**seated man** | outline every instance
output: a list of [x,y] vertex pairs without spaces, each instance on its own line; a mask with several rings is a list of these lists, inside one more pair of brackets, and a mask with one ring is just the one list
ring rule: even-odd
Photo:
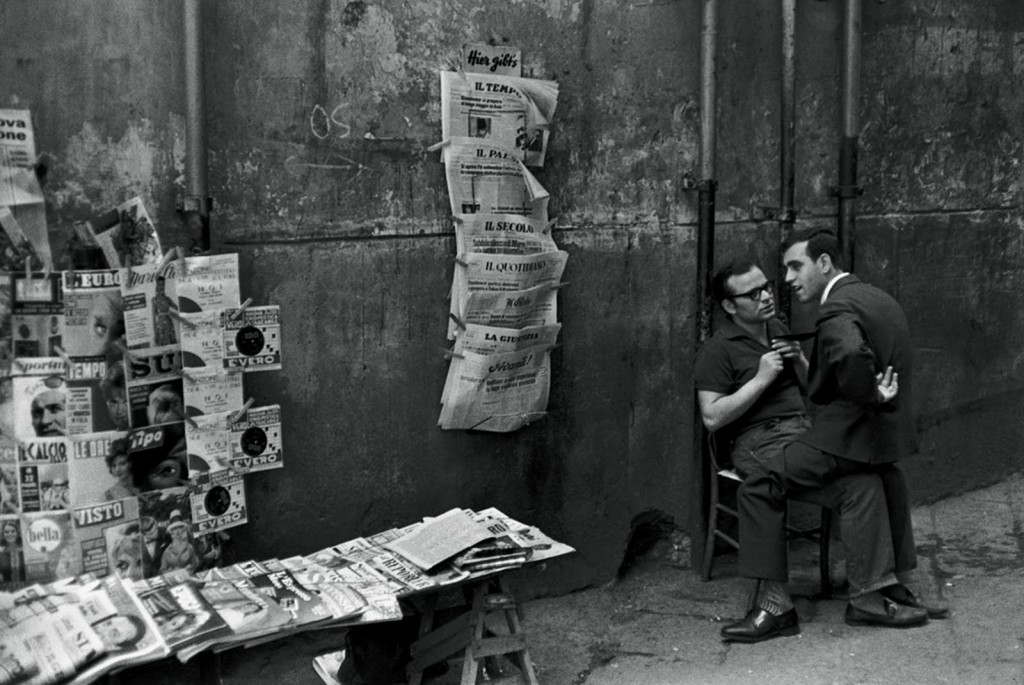
[[[760,476],[766,465],[810,425],[803,396],[808,364],[797,341],[781,339],[790,332],[776,317],[772,287],[758,267],[748,260],[728,264],[713,277],[713,295],[725,312],[728,320],[700,351],[695,367],[695,380],[702,417],[708,430],[726,432],[733,464],[741,477]],[[829,483],[821,494],[836,502],[844,543],[889,547],[885,550],[851,550],[848,577],[853,597],[877,588],[885,575],[894,571],[902,583],[917,564],[910,518],[909,501],[901,472],[893,467],[876,474],[853,474]],[[945,616],[946,608],[937,604],[929,606],[932,617]],[[875,511],[877,501],[886,511]],[[906,615],[924,620],[915,612]],[[874,530],[874,526],[884,526],[886,531]]]

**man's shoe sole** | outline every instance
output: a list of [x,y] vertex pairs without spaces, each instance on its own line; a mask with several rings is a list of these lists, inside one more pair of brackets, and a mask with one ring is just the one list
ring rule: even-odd
[[921,626],[928,621],[928,616],[925,614],[918,620],[911,622],[897,622],[878,617],[874,617],[864,611],[865,617],[851,617],[848,611],[844,617],[846,624],[851,626],[860,627],[865,626],[876,627],[899,628],[908,628]]

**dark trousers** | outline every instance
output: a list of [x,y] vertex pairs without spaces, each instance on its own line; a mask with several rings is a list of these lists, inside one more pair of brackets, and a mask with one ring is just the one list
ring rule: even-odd
[[761,469],[752,473],[739,489],[738,498],[740,546],[738,565],[739,574],[747,577],[783,581],[789,579],[785,525],[787,498],[831,500],[838,513],[841,535],[847,555],[847,574],[853,596],[895,583],[894,572],[908,571],[916,567],[916,554],[910,518],[910,502],[902,472],[893,465],[871,465],[835,457],[798,442],[792,442]]

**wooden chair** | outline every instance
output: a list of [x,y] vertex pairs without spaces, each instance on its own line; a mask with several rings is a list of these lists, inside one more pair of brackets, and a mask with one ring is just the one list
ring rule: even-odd
[[[721,501],[722,487],[727,488],[734,492],[743,481],[736,471],[719,459],[719,438],[713,433],[707,433],[707,448],[712,474],[710,479],[707,535],[701,574],[703,580],[710,581],[717,540],[722,540],[737,551],[741,543],[720,528],[722,517],[731,517],[738,522],[738,512]],[[787,525],[787,540],[805,539],[817,542],[819,549],[820,592],[823,597],[832,597],[832,586],[829,559],[833,511],[813,492],[793,498],[793,500],[821,506],[820,524],[806,530]]]

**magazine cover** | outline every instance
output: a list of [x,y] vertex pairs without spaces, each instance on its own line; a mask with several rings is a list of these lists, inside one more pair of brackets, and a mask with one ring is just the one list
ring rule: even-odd
[[[10,428],[16,440],[30,440],[43,437],[59,437],[67,434],[66,403],[67,386],[63,376],[55,375],[46,376],[16,376],[4,380],[10,387],[10,414],[12,424]],[[55,367],[47,365],[48,368],[63,368],[63,363],[58,360],[59,364]]]
[[13,294],[11,273],[0,271],[0,376],[6,377],[11,375],[11,363],[13,355],[12,328],[12,302]]
[[20,622],[15,633],[17,644],[9,644],[5,639],[4,664],[9,664],[13,651],[21,665],[11,670],[31,673],[35,675],[27,680],[17,679],[10,682],[28,684],[65,682],[88,663],[95,661],[106,649],[99,634],[89,626],[87,619],[77,604],[66,603],[53,607],[52,611],[33,615]]
[[114,574],[100,580],[95,590],[81,595],[80,605],[82,613],[91,627],[100,637],[106,649],[104,655],[78,672],[70,683],[82,684],[89,683],[114,670],[158,660],[168,655],[170,651],[163,639],[154,620],[145,609],[129,582]]
[[75,543],[71,515],[70,511],[46,511],[21,514],[21,531],[24,543],[24,552],[26,571],[26,579],[30,582],[43,583],[81,573],[82,562],[80,552]]
[[116,207],[119,221],[109,228],[96,234],[96,241],[102,250],[109,267],[113,269],[139,266],[150,263],[159,263],[163,254],[158,234],[140,198],[136,197]]
[[25,583],[28,577],[25,559],[25,537],[23,533],[21,516],[14,514],[0,514],[0,569],[0,590]]
[[229,438],[231,467],[244,473],[284,468],[281,441],[281,421],[279,405],[269,405],[262,407],[253,407],[244,412],[241,417],[230,423],[230,434]]
[[11,311],[12,352],[16,359],[23,358],[60,357],[56,350],[63,345],[62,339],[65,327],[63,293],[60,273],[31,272],[27,274],[23,271],[11,272],[12,286]]
[[142,493],[183,486],[188,484],[187,451],[184,422],[160,424],[131,430],[128,437],[130,470],[132,474],[132,482],[138,492]]
[[265,561],[239,565],[255,589],[281,607],[288,616],[288,620],[280,629],[292,629],[332,619],[332,614],[320,597],[304,588],[296,579],[279,561],[272,559]]
[[121,270],[121,294],[124,307],[125,333],[128,349],[159,347],[179,344],[178,323],[174,317],[178,310],[178,302],[176,293],[177,273],[177,262],[171,261],[164,264],[148,264],[128,270]]
[[223,637],[231,634],[230,628],[199,591],[195,581],[187,574],[169,573],[153,578],[136,582],[134,588],[147,612],[155,621],[164,640],[172,652],[201,641]]
[[248,371],[260,371],[281,370],[280,310],[279,306],[249,307],[245,309],[229,309],[222,312],[221,324],[223,329],[223,363],[225,368],[242,368]]
[[113,573],[130,580],[136,580],[142,578],[142,536],[138,501],[134,496],[123,499],[84,506],[73,510],[74,539],[82,565],[81,573],[91,573],[98,577],[103,577]]
[[185,424],[188,458],[188,467],[190,478],[194,481],[199,474],[231,470],[231,452],[229,424],[230,418],[237,412],[231,411],[224,411],[213,414],[197,415]]
[[148,528],[145,542],[143,575],[147,578],[180,569],[192,573],[197,570],[201,560],[192,532],[188,487],[175,487],[157,491],[139,494],[140,519],[147,523],[150,519],[155,525],[155,530]]
[[243,377],[245,372],[241,369],[225,369],[213,367],[204,369],[190,369],[187,374],[183,374],[185,410],[187,418],[238,410],[244,405]]
[[98,503],[118,500],[136,495],[132,480],[128,451],[128,435],[126,431],[106,431],[93,433],[77,434],[70,436],[71,455],[68,464],[71,507],[76,508]]
[[196,534],[206,537],[210,533],[242,525],[247,522],[246,498],[243,477],[228,471],[201,473],[195,476],[191,485],[190,500],[193,524]]
[[180,312],[191,314],[206,311],[238,307],[241,301],[240,296],[238,258],[236,253],[219,255],[188,257],[184,260],[184,267],[177,276],[176,290]]
[[34,512],[66,509],[70,507],[69,475],[67,458],[70,447],[69,439],[62,437],[25,439],[18,446],[18,489],[22,512]]
[[183,420],[185,416],[183,393],[182,356],[179,346],[171,346],[134,351],[128,366],[127,388],[129,421],[132,429]]
[[109,364],[122,356],[118,342],[124,334],[124,314],[120,288],[120,274],[115,268],[106,270],[72,271],[63,272],[63,294],[65,322],[63,350],[72,359],[84,361],[105,361]]
[[110,363],[100,357],[87,361],[83,358],[76,358],[66,363],[66,427],[68,434],[80,434],[116,430],[126,430],[129,426],[126,383],[123,361],[119,359]]

